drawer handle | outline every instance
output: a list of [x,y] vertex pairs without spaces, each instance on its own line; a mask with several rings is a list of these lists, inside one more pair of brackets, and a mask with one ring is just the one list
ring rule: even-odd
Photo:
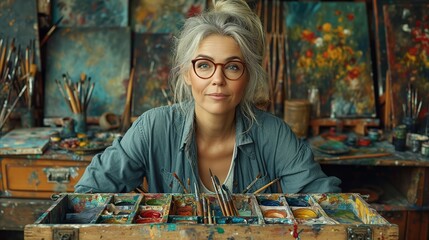
[[46,170],[47,180],[48,182],[63,183],[69,183],[70,181],[70,170],[67,168],[51,168]]

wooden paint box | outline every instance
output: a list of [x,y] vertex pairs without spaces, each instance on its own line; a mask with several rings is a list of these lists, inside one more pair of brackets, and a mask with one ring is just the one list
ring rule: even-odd
[[[45,240],[68,239],[119,239],[123,240],[148,239],[304,239],[378,239],[389,240],[398,239],[398,225],[391,224],[381,216],[364,201],[360,195],[354,193],[306,194],[232,194],[232,202],[237,214],[229,216],[223,215],[215,195],[201,194],[200,199],[206,199],[210,214],[198,215],[196,200],[192,194],[131,193],[121,194],[87,194],[65,193],[59,195],[53,204],[38,218],[34,224],[26,225],[24,235],[26,240],[41,239]],[[211,218],[207,224],[207,216]]]

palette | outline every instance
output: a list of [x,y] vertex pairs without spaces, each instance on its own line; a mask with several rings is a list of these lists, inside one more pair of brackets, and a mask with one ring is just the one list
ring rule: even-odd
[[111,193],[97,194],[86,194],[70,193],[59,195],[53,205],[32,224],[25,227],[25,235],[32,239],[61,239],[62,234],[66,234],[76,236],[70,239],[90,239],[85,237],[108,239],[130,239],[138,233],[145,233],[142,238],[176,238],[180,233],[181,239],[201,239],[211,235],[213,239],[223,239],[234,236],[252,237],[254,239],[262,239],[275,232],[279,239],[294,239],[298,236],[304,239],[350,239],[350,235],[359,236],[363,239],[370,239],[374,236],[383,236],[383,239],[398,239],[398,225],[391,224],[382,217],[363,200],[357,193],[301,194],[232,194],[232,201],[237,213],[230,216],[224,216],[215,194],[200,194],[199,198],[204,204],[205,214],[198,210],[199,205],[194,194],[132,193],[115,194]]

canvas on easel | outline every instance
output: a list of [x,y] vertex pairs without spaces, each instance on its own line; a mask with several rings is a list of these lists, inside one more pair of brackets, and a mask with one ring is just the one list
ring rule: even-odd
[[284,14],[287,31],[287,41],[288,82],[289,98],[307,98],[309,89],[318,88],[320,97],[320,118],[328,117],[339,118],[371,118],[376,117],[376,110],[374,84],[372,74],[371,56],[366,6],[364,2],[294,2],[285,2]]
[[429,27],[429,4],[393,4],[384,6],[384,12],[386,28],[387,52],[390,75],[391,87],[393,103],[393,125],[404,124],[404,118],[414,117],[417,122],[421,121],[428,112],[428,103],[427,94],[429,91],[429,39],[428,35]]

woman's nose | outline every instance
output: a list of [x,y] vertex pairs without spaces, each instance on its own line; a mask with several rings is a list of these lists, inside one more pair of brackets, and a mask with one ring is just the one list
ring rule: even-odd
[[221,85],[222,85],[226,82],[225,79],[225,75],[224,77],[222,66],[218,65],[217,65],[215,69],[215,71],[212,77],[212,84]]

